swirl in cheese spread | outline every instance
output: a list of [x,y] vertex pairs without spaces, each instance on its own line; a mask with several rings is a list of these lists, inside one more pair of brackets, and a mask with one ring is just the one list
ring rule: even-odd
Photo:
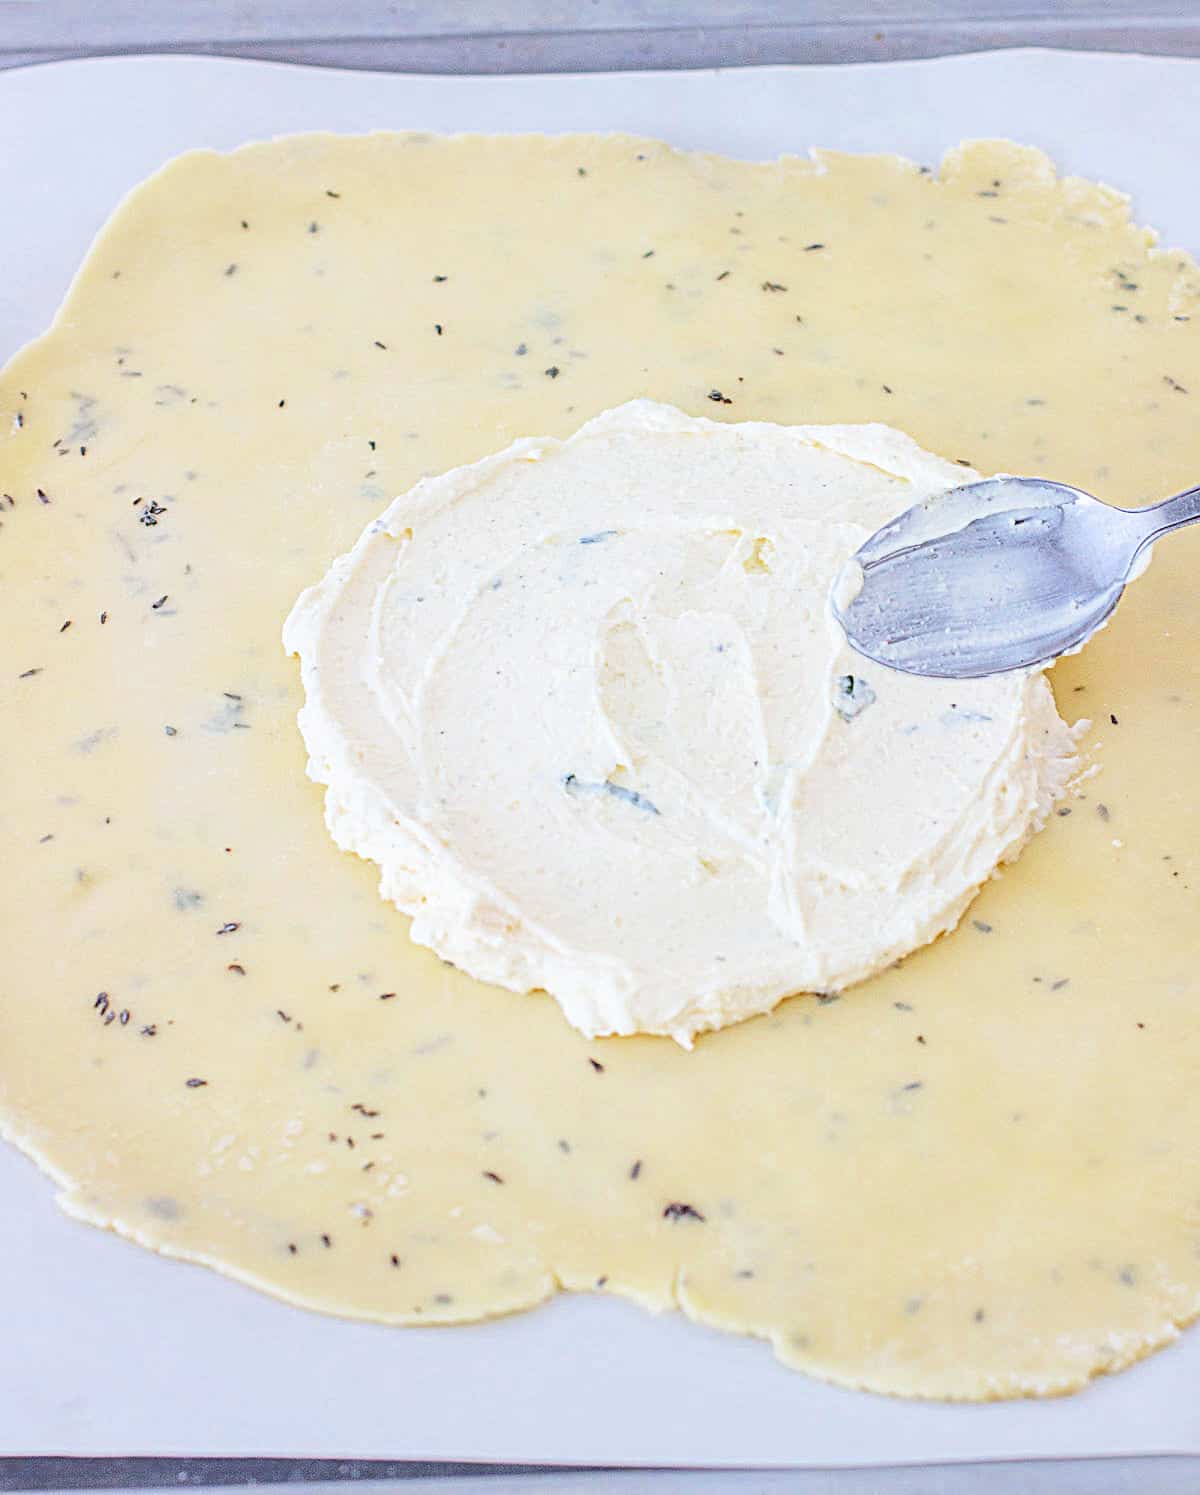
[[312,778],[327,785],[326,822],[337,844],[379,864],[382,895],[412,916],[412,938],[476,977],[519,991],[545,988],[584,1034],[664,1033],[680,1041],[764,1011],[795,991],[833,992],[870,975],[953,926],[980,885],[1040,827],[1074,767],[1073,741],[1040,671],[966,682],[910,678],[851,652],[828,606],[844,562],[877,527],[915,502],[974,477],[886,426],[725,425],[642,400],[597,416],[567,441],[523,440],[485,460],[424,482],[396,500],[290,613],[283,639],[301,658],[306,701],[300,717]]

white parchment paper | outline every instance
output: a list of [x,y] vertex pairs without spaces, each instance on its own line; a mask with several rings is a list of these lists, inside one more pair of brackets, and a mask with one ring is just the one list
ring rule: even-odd
[[[515,1462],[835,1465],[1200,1450],[1200,1327],[1141,1365],[1069,1399],[963,1407],[905,1402],[833,1389],[777,1366],[766,1347],[607,1299],[567,1298],[515,1319],[468,1328],[408,1331],[341,1322],[289,1308],[201,1269],[167,1261],[59,1215],[50,1183],[12,1149],[0,1146],[0,1454],[259,1455],[506,1460]],[[306,129],[625,130],[750,159],[821,146],[895,151],[929,163],[963,137],[1003,136],[1044,146],[1065,168],[1132,192],[1138,217],[1161,228],[1166,243],[1200,250],[1200,61],[1022,51],[909,63],[713,72],[463,78],[390,76],[189,57],[102,59],[0,73],[0,360],[46,327],[93,234],[123,193],[175,153]]]

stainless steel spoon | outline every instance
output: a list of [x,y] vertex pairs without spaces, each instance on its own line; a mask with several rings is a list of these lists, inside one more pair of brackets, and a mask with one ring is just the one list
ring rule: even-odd
[[856,554],[834,591],[833,608],[852,646],[867,657],[907,673],[948,678],[974,678],[1041,664],[1081,647],[1112,613],[1125,587],[1148,564],[1150,545],[1165,533],[1200,520],[1200,487],[1150,507],[1133,510],[1115,508],[1073,487],[1040,479],[999,477],[953,489],[913,507],[879,530]]

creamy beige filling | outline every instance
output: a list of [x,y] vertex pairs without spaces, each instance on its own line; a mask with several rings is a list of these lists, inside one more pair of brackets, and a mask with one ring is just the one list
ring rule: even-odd
[[974,475],[881,426],[804,428],[695,420],[670,407],[639,400],[595,418],[566,442],[532,440],[421,485],[395,501],[289,615],[284,644],[302,658],[307,702],[300,716],[314,779],[327,784],[326,821],[337,844],[379,863],[383,892],[413,917],[412,936],[469,974],[519,990],[547,989],[584,1035],[664,1033],[689,1046],[695,1034],[762,1012],[797,990],[840,991],[951,928],[979,884],[1043,823],[1072,766],[1072,740],[1039,673],[962,682],[914,678],[865,662],[848,647],[828,603],[839,574],[860,543],[895,514]]

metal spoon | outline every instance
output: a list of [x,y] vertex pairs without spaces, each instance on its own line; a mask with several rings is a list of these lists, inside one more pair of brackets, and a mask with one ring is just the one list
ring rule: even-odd
[[835,588],[832,607],[854,649],[872,659],[907,673],[948,678],[973,678],[1041,664],[1080,647],[1109,618],[1127,583],[1148,565],[1150,545],[1166,532],[1200,520],[1200,487],[1145,509],[1121,510],[1067,485],[1040,479],[999,477],[959,487],[920,503],[886,525],[860,548]]

